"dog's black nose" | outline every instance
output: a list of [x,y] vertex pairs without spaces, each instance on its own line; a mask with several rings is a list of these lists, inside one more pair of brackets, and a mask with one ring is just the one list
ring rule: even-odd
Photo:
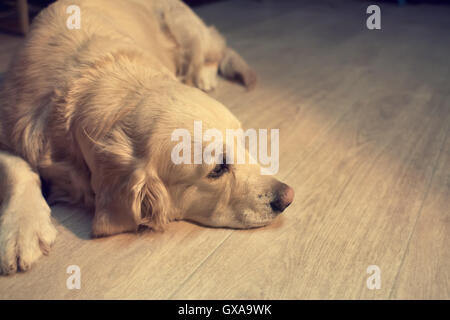
[[270,205],[273,211],[277,214],[279,214],[285,210],[292,202],[294,198],[294,191],[292,188],[285,184],[283,184],[283,185],[279,190],[276,195],[275,199],[270,203]]

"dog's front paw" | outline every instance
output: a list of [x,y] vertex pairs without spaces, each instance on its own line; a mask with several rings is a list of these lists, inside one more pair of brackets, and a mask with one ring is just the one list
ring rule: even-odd
[[37,259],[43,254],[47,255],[56,237],[57,232],[50,219],[50,208],[42,197],[42,201],[30,201],[25,199],[20,204],[16,203],[9,204],[0,214],[0,273],[5,274],[12,274],[19,270],[24,271],[28,270]]

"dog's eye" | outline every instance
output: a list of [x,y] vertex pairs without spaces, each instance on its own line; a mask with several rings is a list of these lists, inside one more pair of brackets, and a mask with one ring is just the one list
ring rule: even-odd
[[225,163],[223,164],[217,164],[215,168],[208,174],[208,178],[213,178],[213,179],[221,177],[223,174],[229,171],[229,167],[227,163],[226,165]]

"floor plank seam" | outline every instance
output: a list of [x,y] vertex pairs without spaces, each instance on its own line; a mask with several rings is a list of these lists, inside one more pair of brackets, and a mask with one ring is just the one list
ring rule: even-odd
[[431,186],[434,179],[437,168],[445,147],[450,129],[450,125],[447,125],[446,133],[443,140],[439,153],[434,162],[433,169],[427,188],[420,207],[416,216],[416,221],[415,219],[414,225],[407,241],[406,247],[403,255],[396,275],[395,275],[392,287],[388,297],[389,300],[392,299],[392,296],[396,288],[396,284],[401,271],[409,249],[412,237],[414,234],[420,217],[424,207],[424,205],[430,193]]
[[197,267],[193,269],[193,270],[180,284],[168,297],[169,298],[166,299],[171,300],[172,298],[183,286],[196,272],[206,261],[208,261],[211,256],[228,240],[234,232],[234,230],[232,230],[229,235],[222,240],[207,256],[203,259]]

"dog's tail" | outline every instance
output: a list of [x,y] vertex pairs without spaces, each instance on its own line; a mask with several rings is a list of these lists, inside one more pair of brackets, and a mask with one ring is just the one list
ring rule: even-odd
[[231,48],[227,48],[223,58],[219,65],[219,71],[221,75],[228,79],[233,80],[237,80],[243,83],[247,88],[249,90],[253,89],[256,85],[257,79],[256,73],[252,70],[240,55]]

